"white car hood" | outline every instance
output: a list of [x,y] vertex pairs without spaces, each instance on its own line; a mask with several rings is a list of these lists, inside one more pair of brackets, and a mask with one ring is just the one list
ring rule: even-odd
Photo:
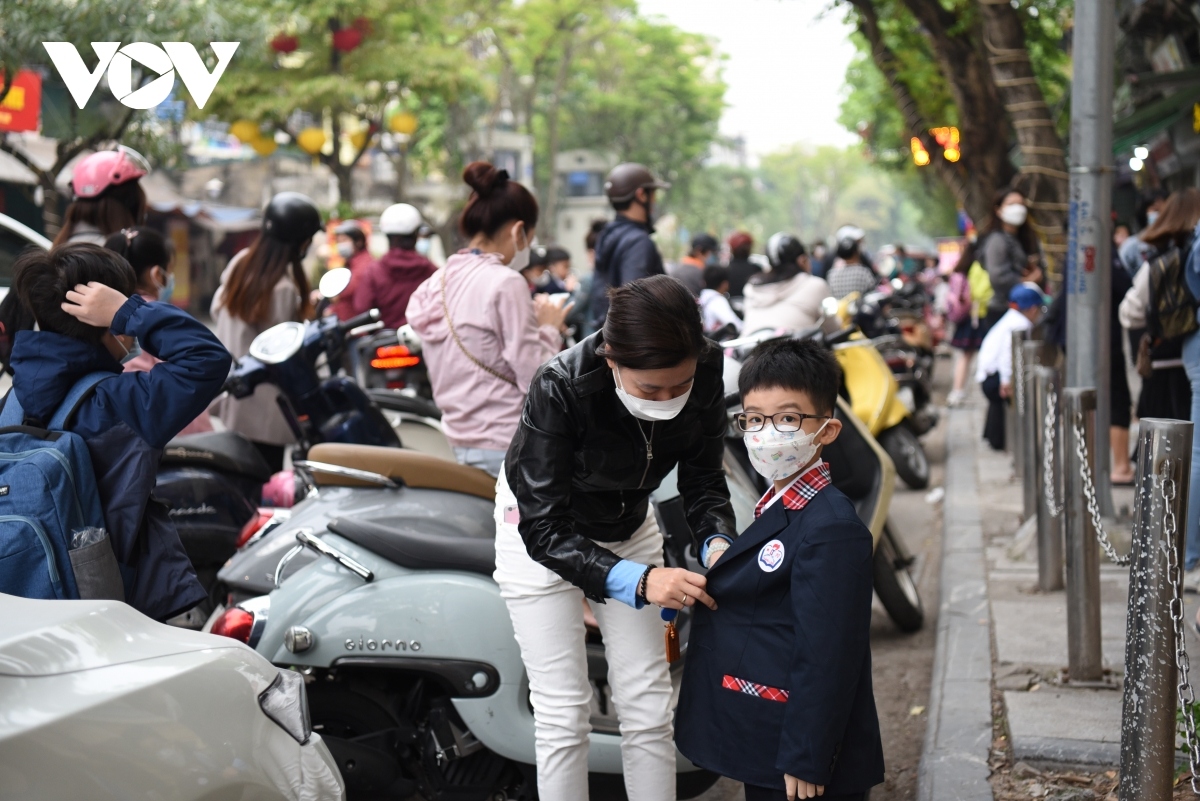
[[0,594],[0,675],[33,677],[75,672],[176,654],[219,648],[240,647],[239,643],[228,638],[181,629],[155,622],[123,603],[108,601],[31,600]]

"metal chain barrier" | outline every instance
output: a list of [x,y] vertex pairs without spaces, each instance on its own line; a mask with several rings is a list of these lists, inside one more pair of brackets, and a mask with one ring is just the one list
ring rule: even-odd
[[1043,487],[1046,499],[1047,509],[1051,517],[1059,517],[1063,510],[1056,496],[1056,487],[1054,467],[1057,414],[1057,395],[1052,383],[1048,392],[1043,434],[1044,445],[1043,452]]
[[1174,632],[1177,675],[1177,707],[1182,713],[1184,736],[1190,763],[1191,786],[1194,793],[1200,794],[1200,744],[1197,739],[1196,725],[1192,712],[1195,696],[1190,683],[1190,660],[1187,652],[1184,632],[1183,569],[1177,554],[1176,539],[1177,523],[1172,505],[1176,492],[1173,470],[1174,462],[1166,459],[1163,464],[1163,473],[1160,479],[1160,489],[1165,511],[1164,532],[1160,545],[1166,557],[1168,578],[1172,592],[1170,614]]
[[1130,556],[1121,557],[1116,552],[1103,525],[1088,459],[1084,438],[1083,413],[1076,412],[1073,422],[1073,431],[1075,439],[1076,451],[1088,513],[1091,518],[1098,542],[1112,562],[1120,566],[1127,566],[1130,562]]

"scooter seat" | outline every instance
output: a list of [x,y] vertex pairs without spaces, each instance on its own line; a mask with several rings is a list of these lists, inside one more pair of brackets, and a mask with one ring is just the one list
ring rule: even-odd
[[272,471],[256,447],[249,441],[235,432],[211,432],[181,436],[170,441],[164,449],[161,462],[162,466],[206,467],[241,476],[264,483],[271,478]]
[[374,522],[336,518],[328,523],[327,528],[332,532],[400,566],[416,570],[445,570],[470,572],[490,576],[495,570],[495,539],[453,537],[417,531],[410,528],[395,528]]
[[[323,443],[310,448],[307,461],[331,464],[380,474],[414,488],[442,490],[473,495],[490,501],[494,500],[496,479],[482,470],[413,450],[363,445]],[[319,485],[372,486],[368,483],[343,476],[314,472],[314,479]]]

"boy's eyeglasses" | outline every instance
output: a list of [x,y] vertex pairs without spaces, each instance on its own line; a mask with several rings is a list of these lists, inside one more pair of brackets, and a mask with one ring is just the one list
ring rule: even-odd
[[789,412],[785,412],[772,415],[766,415],[754,413],[743,413],[736,416],[735,421],[740,431],[747,432],[756,432],[763,429],[767,421],[771,421],[775,430],[782,432],[794,432],[799,431],[804,420],[810,419],[817,420],[828,420],[831,416]]

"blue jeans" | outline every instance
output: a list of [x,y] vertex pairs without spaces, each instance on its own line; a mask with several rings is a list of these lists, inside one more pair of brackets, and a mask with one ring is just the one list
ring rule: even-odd
[[494,476],[498,476],[506,454],[505,450],[454,447],[454,451],[457,461],[461,464],[475,467],[483,470]]
[[1200,331],[1188,337],[1183,344],[1182,353],[1185,371],[1190,382],[1192,391],[1191,420],[1194,426],[1192,448],[1192,456],[1186,536],[1185,567],[1190,570],[1200,564],[1200,438],[1195,431],[1200,427]]

